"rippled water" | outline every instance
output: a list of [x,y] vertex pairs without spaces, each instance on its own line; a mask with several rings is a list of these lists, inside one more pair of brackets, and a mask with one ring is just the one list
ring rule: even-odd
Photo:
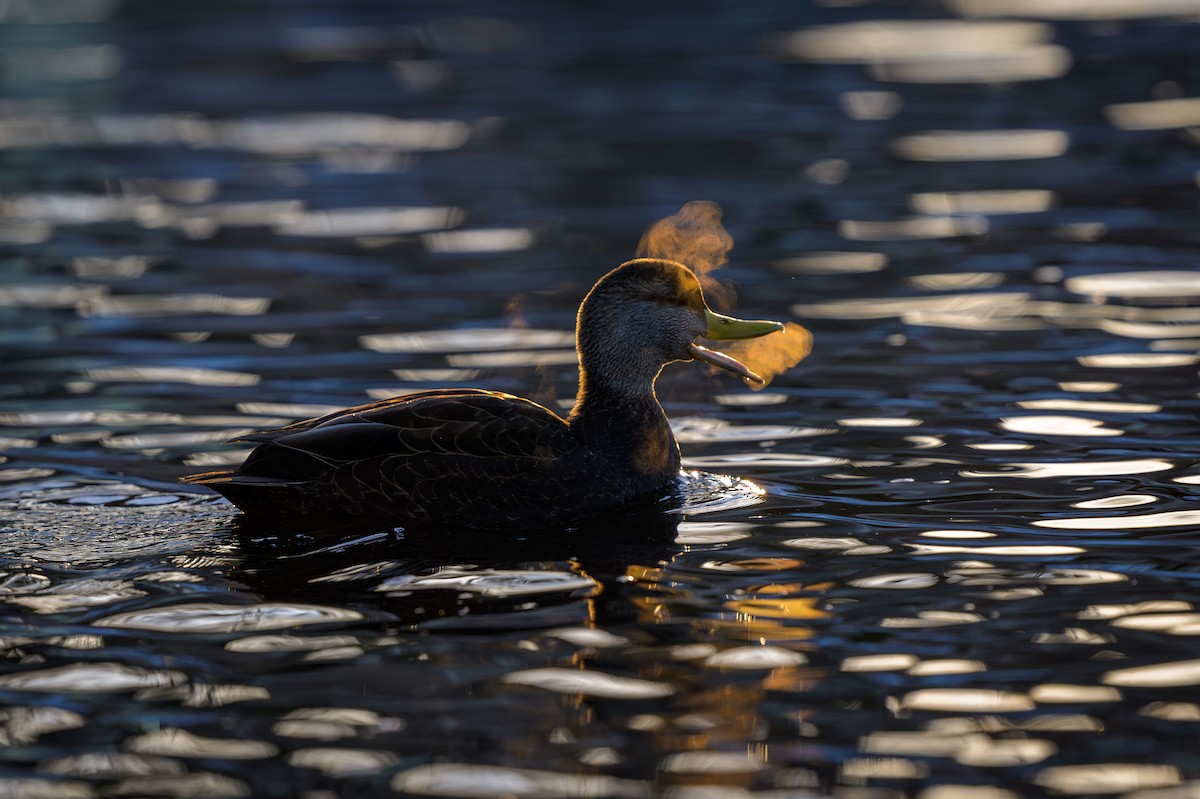
[[[3,384],[0,388],[0,794],[21,797],[178,796],[740,797],[983,799],[1052,795],[1185,799],[1200,792],[1200,535],[1197,364],[1200,359],[1200,93],[1199,4],[1185,0],[947,0],[943,3],[695,4],[685,13],[637,3],[523,6],[293,2],[177,4],[61,0],[0,5],[0,221]],[[403,391],[470,384],[511,391],[565,410],[574,396],[573,311],[592,280],[631,255],[646,225],[699,197],[725,207],[739,315],[797,320],[815,331],[813,356],[759,393],[691,365],[671,367],[659,386],[690,471],[675,490],[591,524],[546,535],[465,538],[355,524],[317,531],[244,524],[225,502],[176,484],[176,477],[244,458],[227,437]]]

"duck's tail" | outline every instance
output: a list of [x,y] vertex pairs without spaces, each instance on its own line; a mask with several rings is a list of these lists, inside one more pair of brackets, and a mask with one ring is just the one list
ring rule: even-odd
[[249,513],[289,516],[304,512],[304,508],[297,503],[297,490],[303,482],[239,473],[234,471],[222,470],[190,475],[180,478],[180,482],[192,485],[200,485],[210,488],[224,496],[240,509]]

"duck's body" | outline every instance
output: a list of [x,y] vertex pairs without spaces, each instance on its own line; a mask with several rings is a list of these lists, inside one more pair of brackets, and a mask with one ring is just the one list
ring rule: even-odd
[[713,314],[705,305],[698,280],[685,266],[669,261],[642,259],[624,264],[600,280],[581,305],[576,329],[581,375],[576,407],[566,419],[535,403],[511,395],[476,389],[451,389],[413,394],[357,407],[237,439],[260,444],[237,470],[192,475],[184,480],[212,487],[248,513],[277,516],[378,516],[405,523],[486,529],[534,528],[583,521],[673,482],[680,469],[679,451],[653,386],[665,363],[699,357],[747,377],[754,375],[734,360],[693,344],[695,337],[748,338],[780,329],[776,323],[744,322]]

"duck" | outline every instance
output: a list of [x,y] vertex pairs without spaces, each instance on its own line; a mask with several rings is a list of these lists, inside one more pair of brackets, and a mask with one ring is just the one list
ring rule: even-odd
[[215,489],[248,516],[275,519],[358,518],[387,519],[399,525],[490,530],[540,529],[582,523],[676,482],[682,468],[679,448],[654,390],[657,378],[668,363],[699,360],[756,383],[763,381],[740,360],[697,343],[696,339],[735,340],[762,337],[785,328],[778,321],[737,319],[709,309],[699,277],[681,262],[658,258],[639,258],[622,264],[599,279],[580,304],[575,325],[580,379],[575,404],[566,418],[528,399],[487,389],[451,388],[406,394],[231,439],[257,445],[238,468],[185,476],[183,482]]

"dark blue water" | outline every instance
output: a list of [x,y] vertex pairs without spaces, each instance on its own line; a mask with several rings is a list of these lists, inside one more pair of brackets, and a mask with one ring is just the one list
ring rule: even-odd
[[[188,4],[65,0],[0,6],[0,318],[5,379],[0,384],[0,795],[23,797],[749,797],[980,799],[1051,796],[1186,799],[1200,792],[1200,537],[1197,363],[1200,359],[1200,4],[1167,0],[696,4],[685,8],[247,0]],[[371,399],[440,386],[478,386],[518,393],[566,412],[576,391],[570,332],[578,302],[596,277],[633,255],[644,229],[695,198],[719,202],[736,244],[724,269],[737,315],[801,322],[815,333],[814,354],[758,392],[689,364],[670,366],[658,386],[691,472],[675,491],[594,523],[545,535],[461,537],[353,523],[318,531],[244,523],[226,502],[175,484],[177,476],[238,463],[247,452],[225,438]]]

